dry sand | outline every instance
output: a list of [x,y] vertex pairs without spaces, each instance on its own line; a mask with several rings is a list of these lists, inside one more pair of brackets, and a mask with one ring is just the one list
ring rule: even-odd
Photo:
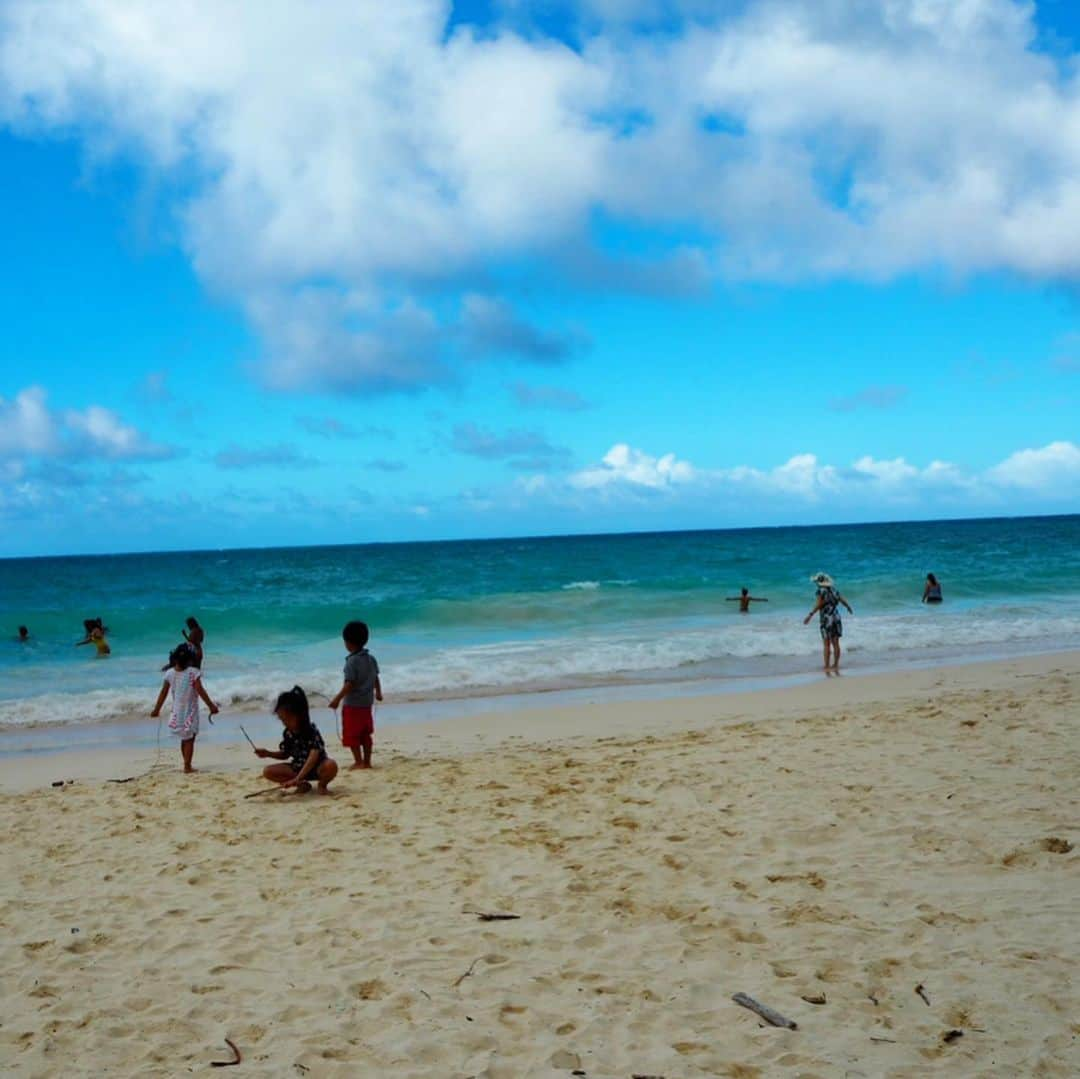
[[[6,765],[5,785],[38,788],[0,796],[4,831],[1,966],[5,994],[0,1049],[7,1075],[180,1076],[230,1058],[225,1036],[239,1046],[245,1062],[229,1075],[458,1077],[589,1076],[1074,1076],[1080,1073],[1080,1011],[1075,987],[1080,941],[1077,792],[1080,655],[1075,653],[990,665],[828,681],[784,692],[533,712],[383,733],[374,772],[346,774],[334,798],[241,798],[261,785],[248,757],[231,748],[196,757],[211,770],[186,778],[174,766],[121,785],[92,781],[42,790],[42,764]],[[741,990],[799,1022],[797,1031],[766,1027],[730,1000]],[[514,912],[519,920],[482,922],[474,912]],[[78,763],[49,758],[53,776]]]

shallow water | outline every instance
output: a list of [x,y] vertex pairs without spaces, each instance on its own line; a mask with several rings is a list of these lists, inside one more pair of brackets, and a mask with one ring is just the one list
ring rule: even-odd
[[[232,706],[257,709],[294,682],[327,694],[338,688],[343,654],[339,628],[351,617],[369,621],[388,694],[414,701],[614,684],[782,677],[813,668],[821,651],[816,626],[801,623],[813,600],[812,573],[827,570],[856,611],[844,621],[848,666],[888,666],[936,658],[959,659],[1080,646],[1080,516],[465,542],[0,560],[0,623],[9,639],[0,644],[0,726],[103,722],[147,713],[160,683],[159,669],[190,613],[207,628],[205,679],[212,694]],[[99,661],[89,648],[75,648],[83,618],[101,615],[109,629],[114,655]],[[936,608],[919,603],[926,571],[941,578],[947,602]],[[744,585],[769,600],[742,617],[727,599]],[[33,640],[22,645],[13,638],[20,622],[29,625]]]

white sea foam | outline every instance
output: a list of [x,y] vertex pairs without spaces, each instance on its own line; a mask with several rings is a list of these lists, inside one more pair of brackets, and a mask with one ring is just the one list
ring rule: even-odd
[[[697,676],[731,677],[763,663],[776,672],[805,669],[821,648],[818,631],[790,614],[729,618],[713,624],[677,625],[642,624],[568,636],[505,640],[442,648],[380,648],[384,684],[390,699],[426,698],[513,692],[588,684]],[[1047,615],[1015,607],[983,612],[918,610],[912,613],[848,618],[845,622],[846,651],[898,662],[924,652],[974,655],[1011,646],[1059,648],[1080,646],[1080,614]],[[308,689],[314,701],[338,688],[342,674],[337,662],[325,663],[307,647],[232,662],[221,656],[205,677],[208,691],[229,710],[268,710],[276,693],[297,682]],[[91,723],[146,715],[159,685],[156,672],[148,672],[135,684],[77,693],[48,691],[0,703],[0,727],[61,723]],[[124,679],[136,674],[125,667]]]

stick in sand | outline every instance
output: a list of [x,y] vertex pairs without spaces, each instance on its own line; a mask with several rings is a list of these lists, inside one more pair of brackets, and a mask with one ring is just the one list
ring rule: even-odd
[[266,788],[244,795],[245,800],[246,799],[252,798],[274,792],[280,792],[282,788],[279,786],[271,788]]
[[797,1022],[788,1019],[768,1006],[762,1004],[745,994],[740,992],[735,994],[732,999],[736,1003],[754,1012],[772,1026],[788,1028],[793,1030],[797,1029]]

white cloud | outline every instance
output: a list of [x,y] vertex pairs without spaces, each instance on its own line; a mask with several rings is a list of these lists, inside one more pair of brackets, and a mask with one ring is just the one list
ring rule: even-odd
[[70,410],[64,413],[64,422],[69,431],[74,433],[76,443],[103,457],[122,459],[152,459],[172,456],[174,452],[170,448],[154,443],[135,428],[124,423],[114,412],[101,406],[91,405],[82,412]]
[[956,508],[959,498],[967,508],[1006,508],[1015,495],[1045,498],[1063,503],[1080,496],[1080,446],[1065,440],[1037,449],[1019,450],[997,465],[980,472],[937,460],[922,468],[902,458],[878,459],[866,454],[847,466],[822,463],[815,454],[799,454],[768,470],[742,465],[717,469],[695,467],[671,454],[657,458],[623,443],[616,444],[598,464],[567,475],[561,484],[552,479],[522,478],[517,485],[519,490],[556,496],[561,492],[680,489],[687,498],[739,497],[767,504],[779,501],[788,506],[926,507],[927,503]]
[[1001,486],[1039,492],[1064,494],[1071,490],[1080,494],[1080,446],[1068,441],[1057,441],[1039,449],[1025,449],[1012,454],[988,473],[990,480]]
[[678,460],[674,454],[667,454],[657,458],[623,443],[617,443],[605,454],[599,465],[573,473],[568,480],[570,486],[581,489],[596,489],[618,486],[633,488],[663,489],[692,481],[695,475],[693,467],[687,462]]
[[174,456],[175,450],[154,442],[137,429],[123,422],[115,412],[97,405],[91,405],[83,410],[67,410],[59,414],[49,408],[46,391],[40,385],[22,389],[10,403],[0,397],[0,456],[12,458],[51,458],[79,454],[83,456],[121,460],[153,460]]
[[58,444],[58,434],[54,417],[48,409],[45,390],[37,386],[31,386],[19,392],[11,403],[0,397],[0,455],[12,457],[34,455],[47,455],[54,452]]
[[[752,0],[736,6],[637,0],[591,0],[576,52],[530,24],[526,35],[509,30],[522,5],[510,3],[510,23],[445,32],[450,6],[439,0],[327,0],[315,20],[304,6],[277,0],[109,3],[71,0],[65,3],[10,3],[0,11],[0,115],[19,131],[81,137],[96,160],[129,154],[163,175],[186,250],[203,280],[239,303],[265,342],[264,376],[272,385],[345,391],[402,389],[451,378],[444,350],[455,329],[425,307],[428,287],[474,280],[491,266],[563,260],[569,250],[608,287],[632,288],[673,277],[663,288],[697,288],[708,273],[781,280],[847,276],[877,279],[927,267],[960,273],[1007,270],[1045,279],[1072,280],[1080,270],[1080,108],[1074,58],[1038,52],[1034,5],[1016,0],[835,0]],[[589,249],[596,214],[655,235],[655,267]],[[535,350],[549,331],[530,327],[511,337]],[[640,35],[626,24],[659,19],[668,32]],[[689,250],[673,225],[690,225],[700,242]]]

